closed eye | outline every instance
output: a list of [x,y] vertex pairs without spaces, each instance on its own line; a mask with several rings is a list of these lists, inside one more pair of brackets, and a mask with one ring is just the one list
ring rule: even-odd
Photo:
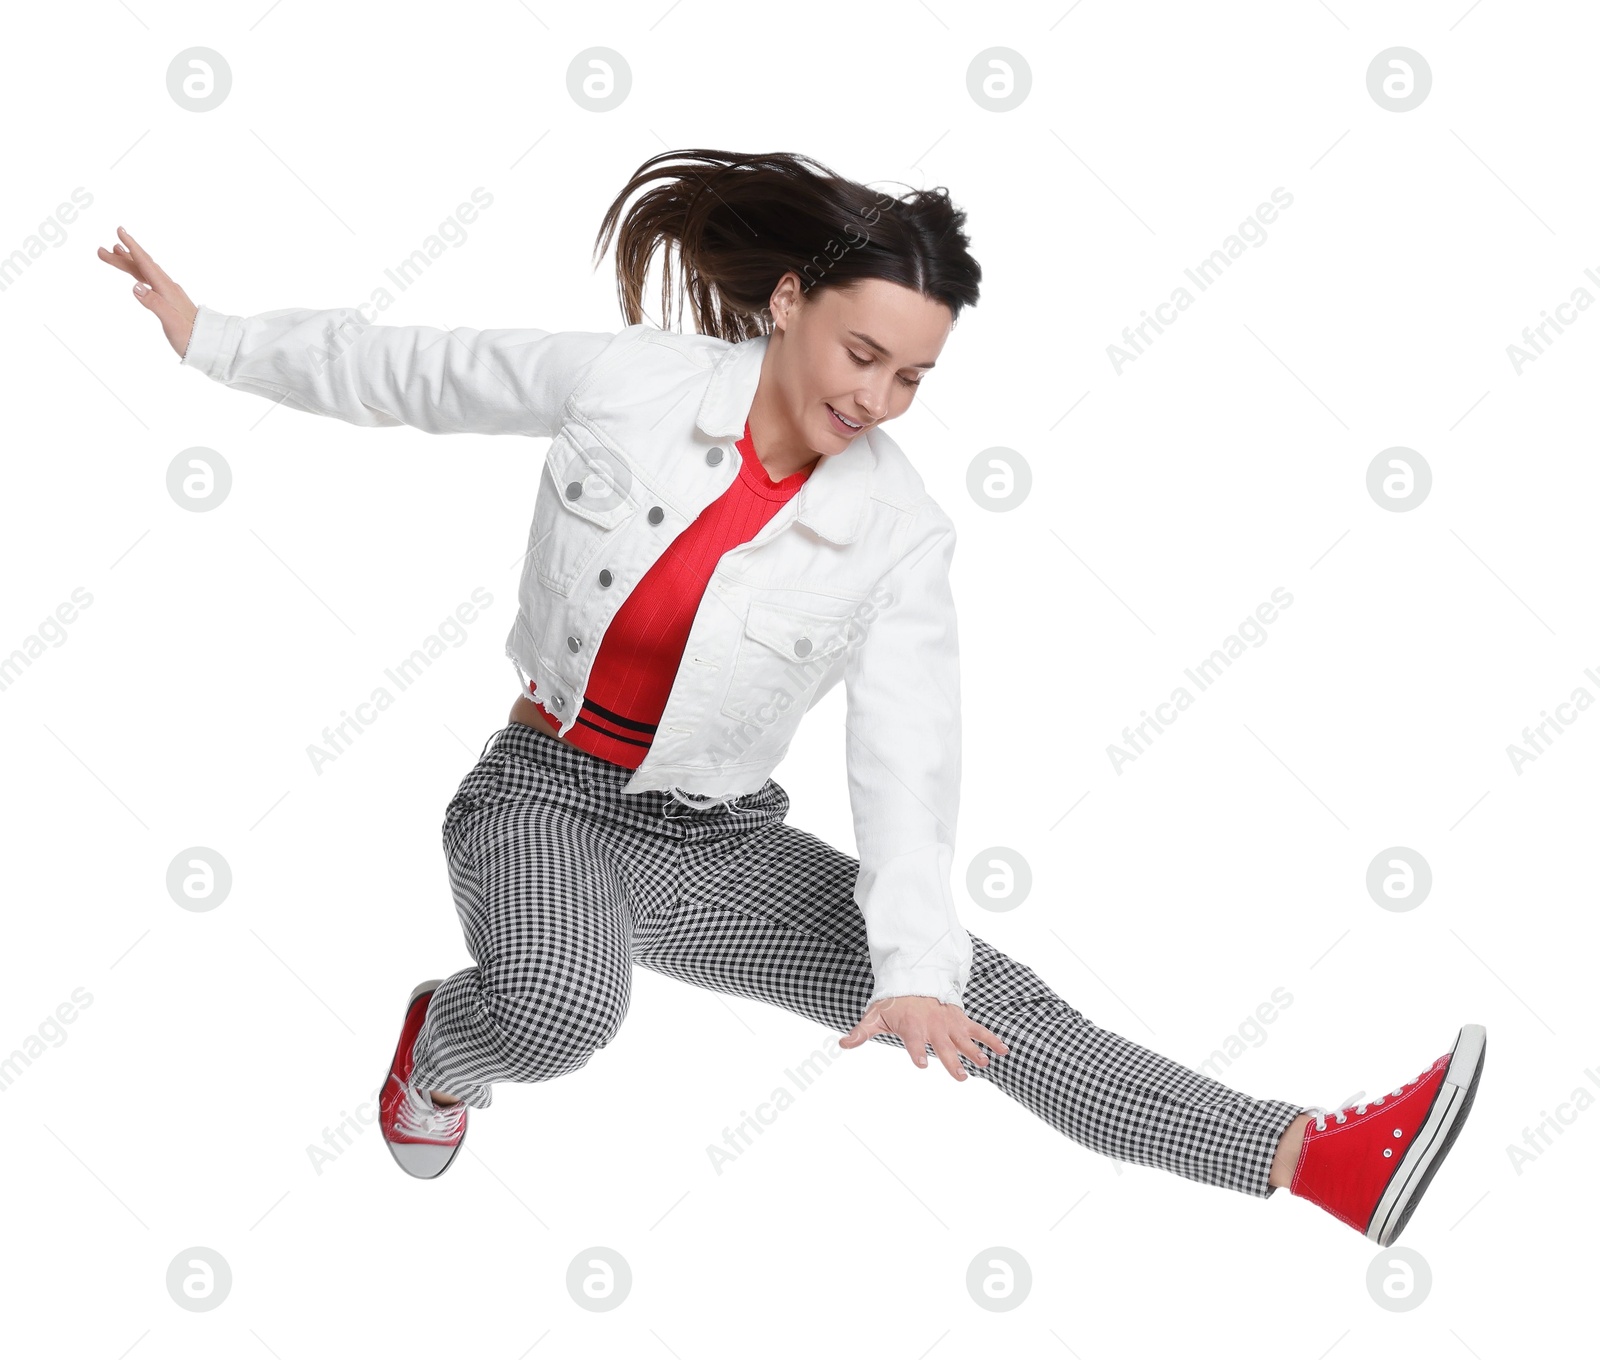
[[[859,366],[870,366],[873,361],[870,357],[864,358],[847,349],[850,358]],[[920,385],[922,379],[910,380],[902,376],[897,375],[900,382],[911,389]]]

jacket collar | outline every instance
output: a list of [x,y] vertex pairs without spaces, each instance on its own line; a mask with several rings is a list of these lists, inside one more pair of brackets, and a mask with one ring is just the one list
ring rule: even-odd
[[[795,495],[796,519],[831,541],[844,544],[855,540],[863,520],[876,457],[864,432],[838,454],[825,456]],[[698,427],[711,438],[736,440],[742,436],[752,406],[769,337],[762,335],[733,343],[717,358],[697,416]]]

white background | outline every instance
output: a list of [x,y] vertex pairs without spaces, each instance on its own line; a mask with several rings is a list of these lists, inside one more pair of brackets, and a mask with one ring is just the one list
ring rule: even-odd
[[[454,1343],[473,1355],[1160,1355],[1515,1356],[1584,1345],[1600,1065],[1592,992],[1596,715],[1591,707],[1519,774],[1506,748],[1600,669],[1594,598],[1593,375],[1600,311],[1587,311],[1519,375],[1505,348],[1600,269],[1591,6],[1424,3],[750,5],[167,5],[135,1],[11,11],[0,254],[22,249],[80,185],[94,202],[0,292],[8,416],[0,654],[10,653],[81,586],[94,601],[1,696],[8,895],[0,1054],[22,1045],[78,987],[93,1000],[1,1094],[9,1333],[48,1354],[321,1357]],[[956,884],[968,928],[1029,965],[1097,1023],[1198,1066],[1282,986],[1294,999],[1225,1072],[1249,1094],[1331,1106],[1411,1080],[1471,1021],[1489,1029],[1487,1069],[1469,1124],[1402,1239],[1433,1272],[1423,1305],[1397,1314],[1368,1294],[1375,1244],[1285,1191],[1265,1202],[1092,1154],[993,1090],[873,1043],[838,1060],[718,1176],[705,1150],[833,1036],[787,1012],[695,990],[640,969],[625,1029],[585,1070],[544,1086],[500,1087],[447,1177],[406,1179],[368,1123],[319,1171],[308,1150],[379,1085],[411,985],[467,965],[437,835],[446,803],[515,696],[503,649],[544,443],[349,427],[228,390],[182,368],[122,276],[94,256],[126,225],[197,301],[232,313],[359,304],[480,185],[494,203],[381,320],[403,324],[619,329],[610,259],[589,268],[599,217],[637,165],[660,150],[798,151],[890,192],[943,183],[966,210],[984,291],[894,433],[956,522],[966,724]],[[841,688],[815,709],[780,771],[794,823],[850,849]],[[320,775],[306,749],[479,586],[495,602],[454,649]],[[1254,647],[1120,774],[1106,750],[1281,585],[1295,599]],[[1281,185],[1293,207],[1120,375],[1106,350]],[[166,492],[167,465],[194,444],[222,452],[235,479],[220,509],[190,514]],[[634,1288],[614,1312],[586,1312],[566,1291],[568,1263],[597,1244],[627,1258]],[[214,912],[181,911],[165,888],[168,863],[194,845],[226,858],[234,886]],[[1392,845],[1425,857],[1434,889],[1414,911],[1383,911],[1366,892],[1367,864]],[[234,83],[218,109],[191,113],[167,94],[168,63],[193,45],[223,53]],[[1022,1253],[1034,1282],[1022,1307],[996,1314],[968,1296],[967,1265],[995,1245]],[[1396,114],[1368,95],[1368,62],[1398,44],[1425,56],[1434,82],[1420,107]],[[1395,514],[1367,493],[1367,465],[1397,444],[1426,458],[1434,485],[1420,508]],[[568,62],[593,45],[622,54],[634,83],[620,108],[595,114],[568,94]],[[166,1292],[168,1263],[198,1245],[227,1259],[232,1291],[214,1311],[186,1312]],[[965,898],[965,866],[995,845],[1028,861],[1032,894],[1008,913]],[[998,445],[1026,459],[1034,484],[1020,508],[995,514],[967,493],[972,459]],[[1027,63],[1029,97],[1002,114],[968,94],[968,65],[995,46]],[[1508,1149],[1560,1112],[1552,1145],[1517,1164]]]

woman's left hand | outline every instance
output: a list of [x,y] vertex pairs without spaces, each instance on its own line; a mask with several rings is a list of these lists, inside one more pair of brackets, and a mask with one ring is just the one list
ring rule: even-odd
[[979,1039],[1001,1057],[1010,1051],[1001,1038],[966,1015],[960,1006],[941,1002],[932,996],[912,996],[889,997],[871,1004],[858,1024],[838,1041],[843,1048],[857,1047],[879,1033],[893,1033],[901,1039],[916,1066],[927,1067],[926,1050],[929,1044],[955,1080],[968,1079],[959,1059],[964,1055],[977,1066],[988,1066],[989,1058],[976,1046]]

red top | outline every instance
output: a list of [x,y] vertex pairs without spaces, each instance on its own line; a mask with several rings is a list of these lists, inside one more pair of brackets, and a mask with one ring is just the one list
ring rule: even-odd
[[[675,679],[695,616],[716,564],[725,551],[750,540],[800,488],[816,464],[775,482],[769,478],[756,453],[747,423],[737,446],[742,461],[738,477],[677,536],[622,603],[602,638],[576,723],[562,739],[604,760],[632,769],[639,767],[649,748]],[[561,721],[539,704],[540,711],[558,729]]]

